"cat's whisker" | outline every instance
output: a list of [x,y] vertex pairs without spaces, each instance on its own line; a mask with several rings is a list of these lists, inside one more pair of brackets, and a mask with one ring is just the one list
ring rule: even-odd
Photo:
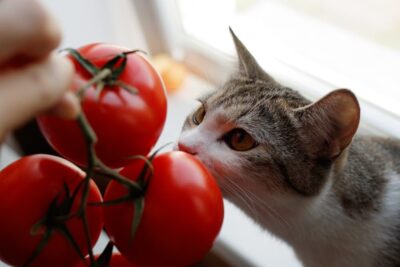
[[255,217],[256,215],[258,220],[259,218],[259,212],[255,211],[257,210],[256,204],[258,208],[266,212],[275,218],[279,221],[281,221],[286,227],[291,228],[291,226],[287,220],[283,217],[274,209],[264,201],[257,196],[257,195],[250,191],[246,190],[239,185],[233,180],[228,178],[227,181],[229,181],[231,185],[235,188],[237,192],[241,197],[244,202],[247,206],[252,205],[251,209],[254,214],[255,212]]
[[249,195],[250,193],[253,200],[254,199],[256,204],[261,208],[268,211],[271,214],[284,223],[284,225],[288,227],[289,228],[291,228],[291,226],[289,222],[278,212],[270,205],[266,202],[258,197],[257,195],[250,191],[248,191]]
[[246,194],[233,180],[229,178],[225,178],[225,181],[229,182],[226,185],[230,190],[237,198],[239,198],[242,203],[247,206],[250,212],[255,218],[258,222],[260,220],[259,215],[259,214],[256,209],[256,207],[253,202]]
[[236,182],[231,179],[227,178],[226,180],[229,181],[230,185],[234,187],[236,194],[250,210],[255,218],[256,216],[256,220],[259,220],[259,216],[260,212],[257,211],[257,207],[262,210],[266,212],[272,216],[279,221],[281,221],[286,227],[290,228],[291,226],[286,219],[282,217],[279,213],[266,203],[257,197],[253,192],[245,190],[245,189],[239,186]]

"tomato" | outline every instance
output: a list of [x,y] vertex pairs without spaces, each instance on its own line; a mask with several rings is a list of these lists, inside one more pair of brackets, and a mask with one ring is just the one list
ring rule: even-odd
[[[95,148],[98,156],[106,165],[116,168],[124,166],[130,162],[133,155],[147,155],[156,142],[162,130],[166,117],[167,104],[164,87],[160,77],[151,64],[139,53],[127,54],[127,61],[126,66],[119,79],[121,81],[137,89],[137,93],[133,94],[119,86],[105,86],[100,95],[96,95],[96,86],[92,86],[86,91],[82,103],[83,110],[88,120],[98,137],[98,141]],[[52,147],[64,157],[81,166],[85,165],[87,156],[84,139],[76,122],[58,118],[47,115],[43,115],[38,118],[40,129]],[[104,44],[91,44],[78,49],[80,54],[98,67],[102,67],[105,63],[116,55],[128,50],[114,45]],[[76,72],[72,89],[76,90],[93,77],[74,58],[70,57],[76,67]]]
[[[135,267],[135,266],[119,253],[113,253],[111,257],[111,260],[108,267]],[[75,265],[73,266],[76,267],[87,267],[90,262],[87,258],[86,262],[81,261]],[[96,259],[99,257],[97,254]]]
[[[133,217],[134,207],[132,202],[124,202],[120,204],[104,207],[105,225],[106,231],[111,239],[122,254],[139,267],[186,267],[199,261],[210,249],[221,227],[223,219],[223,202],[221,193],[214,179],[198,159],[191,155],[180,151],[175,151],[159,155],[153,160],[154,174],[150,181],[144,198],[145,202],[143,215],[133,241],[130,237],[130,229]],[[104,197],[105,201],[119,198],[126,195],[128,189],[112,181],[107,188]],[[121,174],[133,180],[137,177],[144,163],[136,161],[121,170]]]
[[[32,254],[48,228],[41,226],[39,234],[35,235],[30,234],[33,225],[45,217],[52,202],[56,199],[59,204],[66,196],[65,184],[69,189],[71,193],[83,179],[84,173],[74,165],[61,158],[47,155],[33,155],[21,159],[4,168],[0,173],[0,260],[14,266],[22,266]],[[78,254],[60,231],[54,230],[42,253],[28,266],[47,267],[53,266],[66,267],[79,260]],[[86,211],[93,246],[100,235],[103,224],[103,210],[98,207],[88,207]],[[66,221],[65,225],[70,232],[83,254],[87,255],[87,248],[81,220],[75,217]],[[90,182],[88,202],[101,202],[101,195],[95,184]],[[72,203],[71,213],[75,213],[78,208],[81,198],[81,191]]]

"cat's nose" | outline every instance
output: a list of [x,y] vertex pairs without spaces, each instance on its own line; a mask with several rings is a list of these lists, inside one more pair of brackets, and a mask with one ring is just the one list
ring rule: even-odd
[[179,142],[178,143],[178,150],[194,155],[197,154],[197,153],[194,147],[189,146],[184,144],[185,143]]

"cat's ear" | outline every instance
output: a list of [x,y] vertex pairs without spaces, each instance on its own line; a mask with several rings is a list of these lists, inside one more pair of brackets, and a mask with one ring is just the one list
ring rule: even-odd
[[360,119],[360,109],[359,104],[354,94],[350,91],[346,89],[338,89],[328,94],[318,101],[308,106],[296,109],[295,114],[300,124],[300,132],[303,139],[306,143],[306,149],[316,158],[332,160],[338,157],[341,153],[350,143],[358,127]]
[[252,79],[256,80],[257,79],[262,79],[267,80],[274,81],[259,65],[255,59],[252,55],[236,35],[231,28],[230,26],[229,29],[232,36],[236,50],[239,61],[239,70],[240,74]]

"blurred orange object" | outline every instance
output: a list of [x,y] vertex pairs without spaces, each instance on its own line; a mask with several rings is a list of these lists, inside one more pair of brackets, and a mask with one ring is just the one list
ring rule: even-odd
[[157,70],[158,70],[165,84],[168,93],[172,93],[178,91],[182,85],[187,75],[187,70],[184,64],[178,62],[173,59],[169,56],[165,54],[160,54],[153,57],[152,62]]

